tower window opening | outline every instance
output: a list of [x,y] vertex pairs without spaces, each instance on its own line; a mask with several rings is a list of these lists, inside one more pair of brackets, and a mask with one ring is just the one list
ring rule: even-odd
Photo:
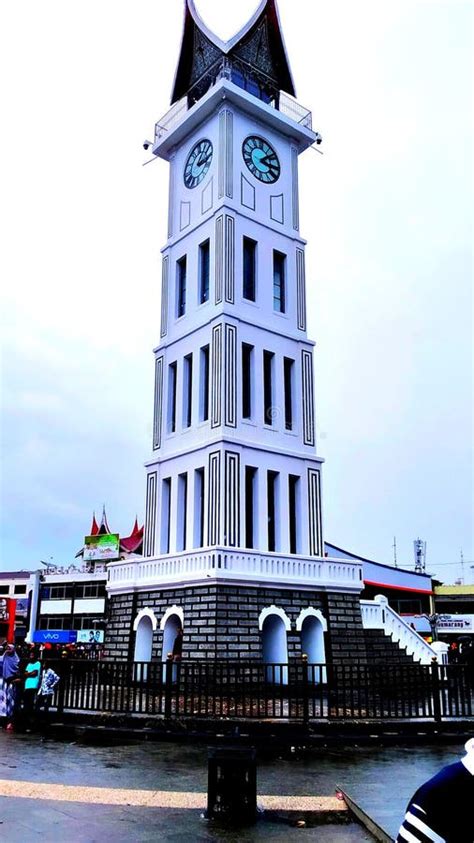
[[294,475],[289,475],[288,482],[289,518],[289,527],[290,553],[296,554],[300,552],[299,543],[299,525],[300,509],[299,500],[300,478]]
[[171,503],[171,478],[165,478],[162,483],[161,508],[161,535],[160,552],[163,554],[168,554],[170,550],[170,525]]
[[245,544],[246,548],[255,548],[255,526],[257,522],[256,511],[256,493],[257,471],[256,467],[246,466],[245,471]]
[[177,378],[177,362],[172,362],[168,368],[168,431],[173,434],[176,430],[176,400]]
[[285,313],[286,309],[285,282],[285,270],[286,256],[278,251],[273,251],[273,304],[274,310],[281,313]]
[[273,425],[274,419],[273,392],[273,379],[274,357],[274,353],[266,350],[263,351],[263,363],[264,411],[264,423],[267,425]]
[[184,357],[184,368],[183,375],[184,379],[183,390],[183,427],[188,428],[191,426],[192,420],[192,390],[193,382],[192,378],[193,356],[194,355],[190,354]]
[[176,551],[182,551],[186,549],[187,532],[186,528],[187,514],[187,494],[188,476],[186,472],[178,476],[178,490],[177,513],[177,534]]
[[253,355],[254,347],[246,343],[242,343],[242,417],[245,419],[250,419],[252,415],[252,400],[253,378]]
[[277,542],[278,532],[277,528],[278,510],[278,501],[277,497],[278,491],[278,482],[279,476],[278,472],[267,471],[267,507],[268,529],[268,550],[272,552],[277,551]]
[[255,302],[256,298],[256,255],[257,243],[249,238],[243,237],[243,297],[250,301]]
[[294,390],[293,385],[294,359],[284,357],[284,391],[285,413],[285,429],[289,431],[293,430],[293,394]]
[[207,421],[209,417],[209,345],[202,347],[200,353],[200,421]]
[[204,468],[195,469],[194,476],[194,543],[193,541],[194,547],[204,547]]
[[210,241],[208,240],[199,246],[199,301],[201,304],[207,302],[209,299],[210,271]]
[[187,269],[187,262],[186,255],[177,261],[177,318],[182,317],[186,311],[186,291]]

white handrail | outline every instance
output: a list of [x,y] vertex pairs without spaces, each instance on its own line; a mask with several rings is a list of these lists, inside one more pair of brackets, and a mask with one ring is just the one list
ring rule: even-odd
[[387,597],[378,594],[373,601],[361,600],[361,610],[364,629],[380,629],[411,656],[413,660],[425,664],[430,664],[433,658],[438,656],[437,651],[429,644],[399,615],[389,606]]

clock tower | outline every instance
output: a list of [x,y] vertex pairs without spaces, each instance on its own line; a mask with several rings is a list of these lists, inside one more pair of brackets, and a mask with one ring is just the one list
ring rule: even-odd
[[[315,662],[346,657],[362,633],[358,596],[362,586],[360,563],[324,556],[321,508],[321,459],[316,452],[313,359],[314,343],[307,338],[305,244],[300,232],[298,177],[299,156],[321,138],[312,128],[312,115],[297,100],[275,0],[263,0],[246,27],[225,43],[208,30],[191,0],[187,0],[181,49],[169,112],[156,124],[152,153],[170,164],[168,231],[162,257],[160,342],[155,350],[154,432],[147,471],[144,557],[110,564],[110,653],[147,661],[151,657],[165,660],[181,627],[184,658],[254,658],[282,662],[304,650]],[[345,639],[342,614],[352,622],[351,641]],[[129,642],[121,631],[124,622],[132,633]]]

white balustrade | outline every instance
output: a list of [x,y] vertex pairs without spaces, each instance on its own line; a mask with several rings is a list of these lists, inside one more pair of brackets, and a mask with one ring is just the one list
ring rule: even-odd
[[221,580],[242,580],[248,582],[285,583],[312,585],[316,587],[333,587],[358,593],[362,587],[362,563],[340,559],[318,558],[235,550],[220,547],[138,560],[114,562],[108,564],[109,577],[107,587],[110,592],[131,587],[193,582],[210,578]]
[[425,664],[430,664],[433,658],[438,655],[435,649],[429,644],[401,617],[389,606],[387,598],[382,595],[377,595],[373,601],[361,600],[361,607],[362,620],[364,629],[380,629],[411,656],[413,660]]

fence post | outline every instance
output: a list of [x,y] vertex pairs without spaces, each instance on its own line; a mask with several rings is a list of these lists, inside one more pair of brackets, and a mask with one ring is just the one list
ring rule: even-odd
[[309,693],[308,695],[309,684],[308,669],[309,671],[308,662],[308,658],[307,654],[302,654],[302,680],[303,702],[303,723],[308,726],[309,718]]
[[436,724],[441,724],[442,720],[442,715],[440,695],[440,667],[436,657],[432,657],[431,664],[432,689],[433,699],[433,715]]
[[172,701],[173,657],[172,653],[168,653],[165,665],[165,708],[164,713],[167,718],[171,717],[172,709]]

